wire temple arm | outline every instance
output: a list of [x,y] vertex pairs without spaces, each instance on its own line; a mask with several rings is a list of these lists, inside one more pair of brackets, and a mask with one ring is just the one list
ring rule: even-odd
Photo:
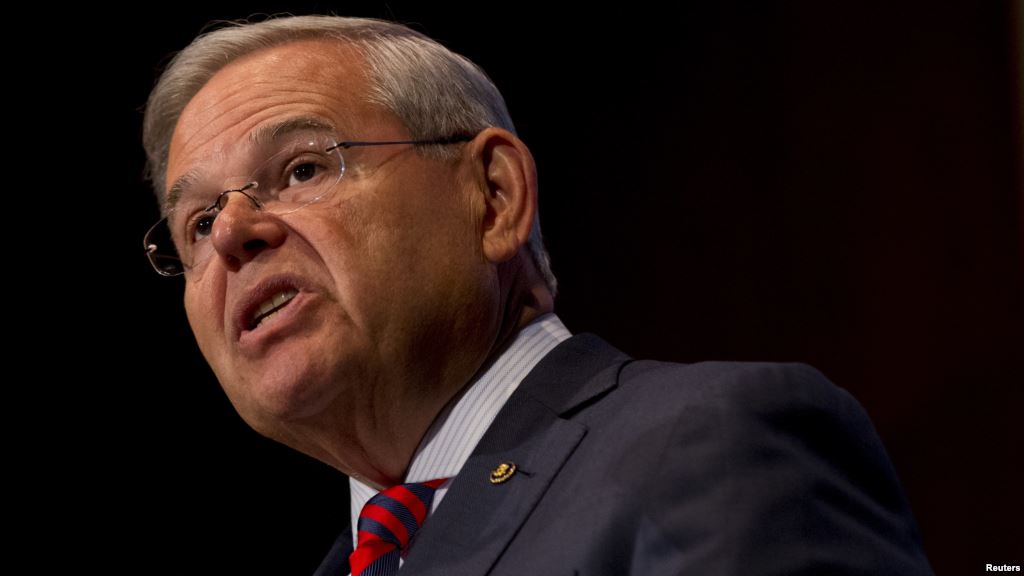
[[404,140],[382,141],[348,141],[340,142],[329,148],[325,151],[330,151],[336,148],[340,148],[347,149],[353,147],[407,144],[416,145],[445,145],[469,141],[473,139],[474,135],[466,133],[441,138],[428,140]]

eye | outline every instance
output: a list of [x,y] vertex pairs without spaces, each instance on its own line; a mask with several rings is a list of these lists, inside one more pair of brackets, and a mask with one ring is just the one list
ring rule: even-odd
[[196,214],[190,218],[187,224],[184,236],[187,240],[189,244],[195,244],[207,238],[212,232],[212,228],[219,211],[216,204]]
[[318,173],[323,171],[323,168],[311,162],[306,162],[294,166],[290,171],[288,186],[294,186],[312,180],[316,177]]
[[208,236],[212,232],[212,228],[215,218],[215,214],[205,214],[197,219],[194,234],[194,240],[197,241]]

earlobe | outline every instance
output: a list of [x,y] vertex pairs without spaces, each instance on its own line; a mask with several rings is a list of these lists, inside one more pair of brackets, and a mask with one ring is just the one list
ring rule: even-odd
[[536,211],[536,170],[533,158],[525,144],[509,131],[498,128],[488,128],[479,134],[473,142],[478,148],[478,166],[485,211],[482,229],[482,246],[485,257],[492,262],[499,263],[511,259],[528,240]]

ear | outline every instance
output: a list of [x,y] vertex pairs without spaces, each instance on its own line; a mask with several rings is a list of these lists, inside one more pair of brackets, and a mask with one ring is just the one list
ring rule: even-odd
[[537,210],[537,188],[536,167],[530,151],[520,139],[507,130],[492,127],[480,132],[472,142],[475,171],[485,210],[481,229],[483,253],[490,262],[499,263],[511,259],[528,240]]

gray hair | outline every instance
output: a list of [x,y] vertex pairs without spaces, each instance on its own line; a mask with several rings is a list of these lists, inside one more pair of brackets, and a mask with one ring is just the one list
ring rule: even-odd
[[[484,72],[468,59],[449,50],[428,37],[400,24],[380,20],[331,16],[295,16],[270,19],[259,23],[229,22],[228,26],[202,34],[172,59],[156,84],[147,102],[143,124],[143,142],[147,155],[147,173],[163,211],[165,201],[166,171],[170,144],[177,121],[187,104],[214,75],[228,64],[253,52],[299,40],[314,39],[338,40],[352,46],[365,60],[369,85],[367,99],[391,111],[404,123],[412,139],[429,139],[463,133],[475,133],[493,125],[516,133],[502,95]],[[544,248],[538,215],[534,220],[529,239],[530,257],[554,296],[558,282],[551,270],[549,256]],[[429,147],[425,153],[445,157],[445,147]]]

